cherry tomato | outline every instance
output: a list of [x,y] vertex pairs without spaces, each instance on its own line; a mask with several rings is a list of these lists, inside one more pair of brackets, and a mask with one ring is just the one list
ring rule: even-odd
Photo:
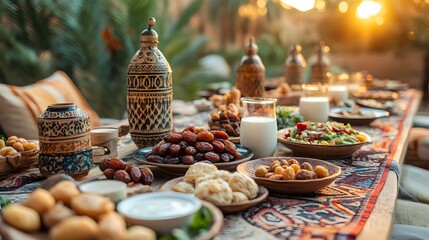
[[332,131],[336,132],[340,132],[341,130],[338,128],[334,126],[332,126]]
[[286,139],[291,136],[289,132],[284,135],[285,139]]
[[298,122],[296,125],[297,128],[301,131],[302,131],[306,129],[307,129],[307,123],[303,122]]

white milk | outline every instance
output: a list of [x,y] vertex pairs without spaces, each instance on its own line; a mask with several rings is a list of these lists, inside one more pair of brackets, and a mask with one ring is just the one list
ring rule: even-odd
[[277,126],[275,118],[261,117],[246,117],[241,120],[240,133],[240,144],[252,150],[254,153],[253,159],[265,157],[272,157],[276,149],[277,143]]
[[302,115],[305,121],[321,122],[325,122],[328,120],[329,114],[329,102],[328,98],[324,97],[302,97],[300,98],[299,107],[299,111],[301,115]]
[[340,103],[342,103],[348,99],[348,91],[346,86],[329,86],[328,89],[328,95],[331,101],[333,100],[334,101]]

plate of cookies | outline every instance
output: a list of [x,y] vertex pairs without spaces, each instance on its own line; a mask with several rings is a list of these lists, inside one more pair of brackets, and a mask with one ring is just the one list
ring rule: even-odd
[[202,200],[210,202],[219,208],[223,213],[227,214],[240,212],[248,209],[256,205],[265,200],[268,195],[268,190],[262,186],[258,186],[256,182],[251,178],[238,172],[231,173],[231,172],[224,170],[219,170],[215,165],[206,163],[196,163],[189,168],[184,177],[178,177],[167,182],[159,189],[162,191],[171,191],[194,194]]
[[254,160],[240,164],[237,168],[238,172],[255,180],[259,185],[264,186],[270,191],[286,194],[307,194],[316,192],[326,186],[330,184],[341,175],[341,168],[338,166],[322,160],[310,158],[298,157],[268,157]]

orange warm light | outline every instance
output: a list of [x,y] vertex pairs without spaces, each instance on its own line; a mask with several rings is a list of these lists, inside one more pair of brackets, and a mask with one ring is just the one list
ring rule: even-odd
[[310,10],[314,8],[316,0],[281,0],[281,2],[294,8],[300,11],[305,12]]
[[376,1],[370,0],[363,0],[359,5],[356,12],[357,17],[361,19],[368,19],[379,14],[381,12],[382,8],[382,7],[381,3]]

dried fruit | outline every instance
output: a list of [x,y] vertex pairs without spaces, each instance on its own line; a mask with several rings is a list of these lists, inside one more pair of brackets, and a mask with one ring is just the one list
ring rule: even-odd
[[109,169],[109,167],[106,162],[107,159],[106,159],[102,161],[101,161],[99,165],[100,170],[104,172],[104,169],[105,171],[108,167]]
[[189,145],[186,141],[182,141],[179,143],[180,149],[181,151],[185,151],[185,150]]
[[141,180],[140,182],[145,185],[149,185],[152,184],[153,180],[154,180],[154,176],[152,172],[149,168],[145,167],[140,169],[141,173]]
[[230,162],[229,161],[234,159],[234,158],[231,154],[227,153],[222,153],[220,156],[222,161],[226,162]]
[[131,180],[130,175],[124,170],[119,170],[117,171],[116,171],[113,178],[114,180],[118,180],[123,182],[125,183],[129,183]]
[[214,136],[211,132],[207,131],[202,131],[198,133],[197,137],[197,141],[202,142],[209,142],[209,143],[214,141]]
[[197,134],[193,133],[195,132],[189,131],[184,131],[183,133],[182,131],[182,136],[183,140],[189,143],[191,143],[191,144],[196,142],[197,140]]
[[196,153],[195,155],[194,153],[194,158],[196,161],[200,161],[206,159],[204,157],[204,153]]
[[165,159],[162,157],[158,155],[149,155],[147,158],[147,159],[149,162],[160,163],[165,163]]
[[116,171],[115,169],[108,168],[103,171],[104,176],[108,179],[113,179],[114,176]]
[[126,163],[120,159],[116,158],[106,159],[105,162],[106,166],[109,168],[120,170],[125,169],[126,165]]
[[169,149],[170,153],[174,155],[179,153],[181,148],[178,144],[171,144]]
[[305,169],[311,171],[313,171],[313,167],[307,162],[305,162],[301,164],[301,169]]
[[174,143],[179,143],[182,139],[182,135],[178,133],[173,133],[169,134],[164,140],[167,142]]
[[200,152],[208,152],[213,150],[213,146],[209,143],[207,142],[197,142],[196,145],[196,149]]
[[208,152],[204,154],[205,159],[209,160],[211,162],[216,163],[214,162],[219,162],[220,160],[220,156],[213,152]]
[[214,135],[215,139],[221,138],[222,139],[228,140],[229,137],[227,133],[223,131],[214,130],[210,132]]
[[195,160],[193,156],[191,155],[186,155],[181,157],[181,161],[185,164],[190,165],[194,163],[195,161],[193,160]]
[[188,155],[195,155],[193,154],[197,153],[197,151],[193,146],[189,146],[185,149],[185,153]]
[[179,164],[180,162],[180,158],[178,157],[171,156],[167,156],[165,159],[165,163],[168,164]]
[[231,142],[227,140],[224,142],[225,148],[225,152],[230,153],[232,155],[234,155],[236,149],[236,145]]
[[219,153],[222,153],[224,151],[225,147],[224,143],[221,142],[216,140],[217,141],[214,141],[210,144],[212,144],[215,151]]
[[169,153],[169,149],[171,145],[171,143],[165,143],[161,145],[158,150],[160,156],[164,156],[168,154]]
[[139,167],[129,164],[126,168],[126,170],[128,173],[133,182],[137,182],[136,183],[140,182],[141,176],[142,175],[140,170]]

